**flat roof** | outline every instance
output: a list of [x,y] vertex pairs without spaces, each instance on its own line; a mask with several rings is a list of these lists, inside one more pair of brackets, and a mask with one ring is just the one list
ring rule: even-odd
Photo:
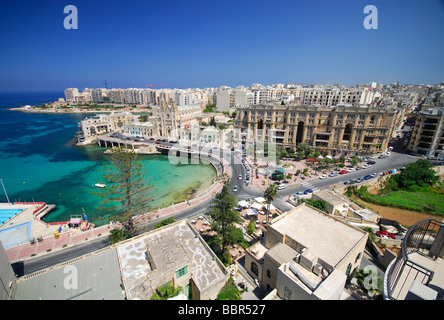
[[17,284],[13,298],[15,300],[123,300],[125,296],[122,284],[118,260],[116,250],[113,246],[109,248],[91,253],[75,259],[69,262],[60,264],[38,272],[19,278]]
[[336,266],[358,242],[367,236],[366,232],[352,226],[318,210],[302,204],[274,220],[274,221],[268,226],[293,239],[299,243],[307,247],[313,255],[323,260],[332,266]]
[[116,247],[121,265],[121,271],[127,293],[128,299],[149,299],[157,287],[162,286],[173,279],[175,271],[188,265],[188,272],[192,274],[194,282],[200,290],[210,287],[225,278],[225,269],[212,252],[210,248],[205,245],[200,237],[185,220],[174,223],[124,242]]

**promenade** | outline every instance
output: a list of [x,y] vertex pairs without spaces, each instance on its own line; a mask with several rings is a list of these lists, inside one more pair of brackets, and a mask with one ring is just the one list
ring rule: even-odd
[[[53,252],[91,240],[97,239],[99,237],[104,237],[109,236],[110,231],[121,226],[117,223],[113,223],[84,231],[76,230],[70,230],[65,232],[61,232],[57,237],[50,235],[43,237],[43,241],[37,242],[33,244],[29,242],[9,248],[5,250],[10,262],[22,261]],[[134,217],[135,222],[142,223],[157,220],[159,221],[196,206],[209,200],[217,193],[221,191],[223,185],[223,181],[218,181],[209,191],[196,198],[145,214]],[[224,171],[229,177],[231,174],[231,169],[224,159],[223,163],[224,167]]]

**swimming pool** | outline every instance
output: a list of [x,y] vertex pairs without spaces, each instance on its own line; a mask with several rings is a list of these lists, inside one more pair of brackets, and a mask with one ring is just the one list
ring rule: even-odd
[[2,225],[5,221],[9,220],[9,219],[22,211],[24,209],[0,209],[0,225]]

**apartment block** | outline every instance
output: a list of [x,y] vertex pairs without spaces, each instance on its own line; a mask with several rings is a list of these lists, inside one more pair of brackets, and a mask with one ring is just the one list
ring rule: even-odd
[[333,153],[338,153],[346,155],[369,154],[385,151],[394,132],[394,127],[402,115],[401,110],[393,106],[380,107],[344,105],[339,105],[331,107],[324,107],[308,105],[256,105],[237,108],[237,116],[234,122],[235,133],[234,135],[235,143],[246,147],[257,142],[273,142],[281,149],[295,148],[299,143],[307,143],[315,148]]
[[444,106],[439,106],[419,112],[416,116],[415,126],[412,132],[411,138],[408,146],[408,150],[413,153],[424,155],[428,157],[444,158]]
[[360,264],[367,240],[368,234],[364,231],[312,207],[303,204],[277,218],[268,226],[265,243],[259,242],[246,249],[245,267],[249,274],[258,281],[268,293],[266,299],[313,300],[335,300],[340,299],[346,281]]

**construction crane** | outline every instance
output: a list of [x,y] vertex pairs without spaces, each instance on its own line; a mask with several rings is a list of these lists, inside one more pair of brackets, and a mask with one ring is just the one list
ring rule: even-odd
[[145,86],[149,87],[151,90],[152,86],[167,86],[169,85],[161,84],[149,84]]
[[108,83],[106,80],[100,84],[104,84],[106,89],[108,89]]

